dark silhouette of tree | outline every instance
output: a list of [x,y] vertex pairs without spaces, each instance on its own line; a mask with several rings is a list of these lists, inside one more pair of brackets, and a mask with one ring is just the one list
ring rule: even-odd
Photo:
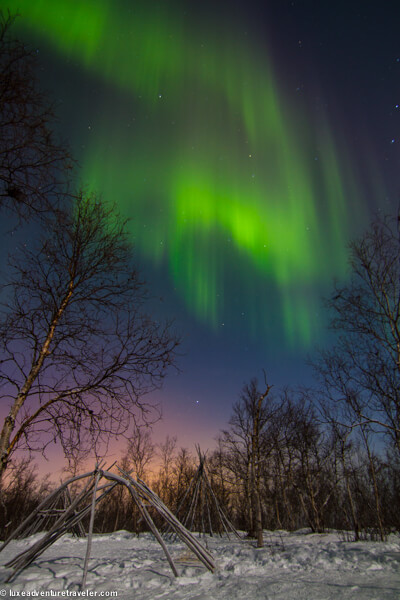
[[342,404],[347,409],[340,411],[347,416],[347,423],[352,427],[366,427],[387,436],[400,454],[400,237],[399,218],[379,218],[361,239],[350,244],[350,280],[342,286],[337,285],[327,304],[331,314],[331,326],[338,333],[335,347],[331,350],[321,352],[314,365],[322,386],[321,391],[326,401]]
[[22,522],[40,503],[44,496],[50,493],[52,486],[47,475],[45,478],[39,478],[35,467],[29,459],[15,460],[7,472],[7,477],[2,478],[0,485],[0,534],[2,540],[6,539],[13,530],[18,522]]
[[234,404],[233,411],[230,421],[230,429],[223,431],[220,440],[222,446],[230,456],[231,468],[240,473],[240,477],[244,485],[249,517],[249,534],[257,539],[258,548],[263,546],[263,537],[261,495],[261,487],[262,461],[268,452],[267,446],[269,446],[267,431],[269,425],[276,410],[276,406],[270,395],[271,387],[265,379],[265,389],[261,392],[256,379],[252,379],[250,383],[245,385],[242,390],[239,401]]
[[0,435],[0,474],[4,471],[12,453],[18,448],[41,450],[52,441],[60,440],[67,457],[75,454],[77,449],[94,449],[111,435],[124,434],[139,417],[148,422],[154,419],[154,407],[142,397],[161,385],[168,368],[174,364],[178,340],[168,323],[163,324],[149,317],[144,311],[147,294],[131,262],[132,252],[124,224],[112,208],[94,197],[79,194],[69,209],[48,215],[46,233],[41,239],[22,248],[11,264],[12,273],[8,287],[0,330],[0,380],[3,392],[3,403],[8,402],[9,410]]
[[54,108],[46,95],[39,90],[35,74],[36,52],[28,48],[26,44],[14,38],[12,29],[14,17],[0,13],[0,207],[9,209],[23,219],[46,212],[59,198],[61,192],[66,190],[66,171],[71,165],[71,160],[64,144],[57,141],[54,132],[55,119]]
[[124,470],[131,472],[134,477],[142,480],[146,479],[149,466],[155,455],[155,446],[152,439],[150,430],[142,427],[136,427],[128,441],[123,461],[125,465]]
[[167,434],[165,441],[158,444],[157,447],[157,454],[160,460],[160,466],[154,485],[155,490],[159,496],[168,506],[172,506],[175,502],[175,496],[176,496],[173,484],[173,467],[175,459],[175,454],[177,439],[176,435],[171,437]]

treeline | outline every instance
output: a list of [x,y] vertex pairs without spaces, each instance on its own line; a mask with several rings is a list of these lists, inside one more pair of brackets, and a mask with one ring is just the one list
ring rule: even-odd
[[[264,398],[261,407],[259,445],[255,448],[253,441],[255,407],[263,394],[254,379],[243,391],[239,400],[234,406],[229,428],[219,436],[217,449],[207,454],[206,464],[207,474],[218,502],[237,528],[256,536],[256,513],[253,487],[255,482],[259,496],[262,528],[294,530],[306,527],[317,533],[332,529],[343,530],[350,539],[385,539],[389,532],[400,530],[398,503],[400,495],[400,463],[389,450],[383,451],[366,431],[349,432],[335,423],[322,423],[313,404],[286,391],[276,396],[270,394]],[[176,438],[168,438],[159,446],[152,443],[149,431],[140,429],[134,444],[129,445],[120,465],[137,477],[143,478],[174,513],[180,506],[198,466],[198,458],[186,449],[177,447]],[[3,479],[0,500],[0,534],[3,540],[56,485],[38,478],[28,461],[15,464],[8,478]],[[105,533],[123,529],[139,533],[146,529],[138,510],[125,490],[118,486],[97,509],[94,531]],[[155,471],[150,470],[152,460],[159,464]],[[251,473],[255,464],[256,481]]]
[[[207,453],[206,464],[207,474],[218,502],[237,528],[257,538],[257,501],[259,505],[262,529],[274,530],[278,529],[293,530],[306,527],[315,532],[337,529],[345,531],[351,539],[385,539],[390,531],[400,531],[399,501],[400,497],[400,462],[396,449],[368,425],[351,428],[335,420],[326,409],[323,414],[314,394],[285,391],[265,394],[265,390],[254,380],[244,387],[238,401],[234,404],[228,428],[220,433],[216,450]],[[145,479],[174,513],[180,506],[198,467],[198,457],[184,448],[177,448],[176,439],[167,438],[163,444],[156,446],[151,442],[150,433],[137,435],[135,449],[131,446],[123,460],[124,468]],[[119,490],[99,511],[97,525],[100,531],[110,531],[121,528],[139,532],[142,526],[130,500]],[[154,457],[159,465],[157,472],[151,472],[148,467]]]
[[295,395],[286,391],[276,397],[269,396],[263,400],[259,414],[259,429],[258,444],[254,444],[254,425],[258,400],[263,396],[254,379],[243,391],[240,400],[234,407],[230,428],[221,434],[218,451],[213,458],[213,478],[216,483],[224,482],[223,492],[228,499],[237,526],[253,533],[256,528],[257,508],[256,504],[258,498],[263,528],[292,530],[307,526],[316,533],[332,528],[354,532],[354,538],[371,537],[385,539],[388,532],[400,526],[398,506],[400,494],[400,464],[394,453],[377,438],[366,425],[362,428],[351,429],[333,420],[328,422],[321,417],[318,406],[303,394]]

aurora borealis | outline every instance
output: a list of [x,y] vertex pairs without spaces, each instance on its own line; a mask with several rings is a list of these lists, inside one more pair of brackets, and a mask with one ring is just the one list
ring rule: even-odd
[[[345,120],[335,108],[345,93],[333,79],[330,89],[324,89],[326,70],[337,74],[335,62],[352,65],[337,44],[347,35],[340,18],[357,19],[356,11],[338,3],[338,21],[332,23],[334,42],[329,41],[329,17],[321,9],[314,14],[310,3],[285,2],[222,2],[218,5],[180,1],[148,2],[121,0],[9,0],[6,7],[22,16],[17,21],[18,32],[39,48],[45,65],[43,78],[49,91],[63,102],[61,126],[81,164],[83,183],[116,202],[122,213],[131,219],[131,231],[141,260],[160,281],[167,297],[176,294],[196,328],[201,326],[215,341],[223,327],[230,328],[231,340],[240,330],[240,340],[256,340],[259,357],[254,370],[263,365],[263,351],[269,346],[284,352],[310,350],[325,337],[320,296],[329,292],[333,277],[346,276],[346,246],[351,236],[362,231],[386,194],[378,166],[361,135],[348,132],[352,111],[343,100]],[[318,54],[332,43],[332,63],[319,62]],[[334,90],[337,95],[335,103],[326,99]],[[300,52],[308,52],[306,59],[298,58]],[[57,71],[57,81],[48,75]]]
[[[118,108],[98,107],[91,126],[96,134],[87,144],[82,159],[84,180],[108,198],[116,199],[123,212],[132,218],[132,234],[141,253],[153,263],[166,265],[171,279],[184,298],[188,310],[213,328],[228,314],[234,318],[229,301],[226,275],[234,261],[243,265],[239,274],[242,311],[251,315],[248,328],[268,331],[271,322],[278,320],[285,342],[309,345],[321,325],[315,317],[320,299],[309,292],[314,286],[329,283],[333,274],[342,275],[345,264],[345,242],[353,211],[361,206],[354,193],[351,206],[347,206],[346,191],[358,189],[351,164],[346,164],[325,115],[311,116],[304,109],[297,111],[284,96],[265,50],[261,55],[256,43],[237,38],[234,23],[219,32],[195,30],[182,22],[182,14],[173,3],[158,4],[150,10],[143,3],[131,2],[129,11],[118,12],[117,3],[106,0],[85,2],[39,0],[18,2],[22,27],[35,29],[40,40],[116,91],[114,96],[123,95],[122,104],[134,106],[134,123],[121,123],[130,109],[126,108],[118,121]],[[261,281],[266,295],[277,295],[274,317],[262,309],[265,300],[254,302]]]

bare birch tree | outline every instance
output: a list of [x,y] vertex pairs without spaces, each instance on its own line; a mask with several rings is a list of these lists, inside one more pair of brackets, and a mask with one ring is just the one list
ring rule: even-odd
[[169,367],[174,364],[177,339],[168,323],[162,324],[145,314],[146,290],[131,262],[132,250],[125,227],[112,208],[92,197],[79,194],[69,211],[54,213],[47,218],[47,233],[38,244],[28,242],[11,264],[12,275],[4,294],[3,318],[0,327],[0,380],[3,404],[7,403],[9,408],[0,435],[0,475],[4,471],[13,452],[18,448],[41,450],[53,441],[60,441],[67,457],[81,447],[94,449],[110,436],[128,432],[131,424],[141,417],[147,420],[154,419],[154,408],[142,396],[160,386]]
[[331,312],[331,326],[338,334],[335,348],[322,352],[314,365],[322,385],[321,392],[329,401],[344,403],[349,411],[349,417],[352,427],[358,423],[360,427],[368,424],[377,432],[383,432],[391,441],[400,454],[400,216],[395,218],[378,219],[361,239],[352,243],[350,247],[350,280],[342,286],[337,285],[327,304]]
[[244,386],[239,401],[233,405],[233,412],[230,422],[230,429],[222,432],[221,443],[232,456],[232,465],[240,466],[242,470],[241,475],[245,488],[249,513],[249,526],[250,534],[257,539],[258,547],[263,547],[261,493],[261,463],[266,453],[266,432],[268,424],[276,410],[274,403],[269,396],[272,386],[265,381],[265,391],[260,391],[257,380],[253,378],[250,383]]
[[148,468],[155,454],[155,446],[152,440],[151,433],[149,430],[142,427],[135,427],[134,431],[129,439],[124,457],[125,465],[124,470],[133,471],[133,476],[142,480],[147,476]]

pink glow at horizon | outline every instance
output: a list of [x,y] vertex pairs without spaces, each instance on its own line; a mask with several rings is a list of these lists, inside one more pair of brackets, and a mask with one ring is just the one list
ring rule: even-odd
[[[195,446],[199,444],[203,451],[212,451],[217,445],[216,439],[220,429],[226,423],[215,424],[214,431],[210,426],[210,418],[209,411],[203,410],[200,400],[188,401],[185,406],[170,406],[179,403],[164,400],[164,416],[149,429],[153,443],[157,445],[164,442],[167,436],[177,438],[176,449],[185,448],[195,457],[196,453]],[[39,477],[49,476],[52,481],[57,482],[68,478],[70,473],[65,470],[68,465],[67,461],[59,444],[50,444],[44,457],[39,453],[32,453],[32,463],[36,464]],[[121,435],[120,439],[112,439],[104,456],[105,467],[108,467],[122,458],[125,453],[127,445],[127,439]],[[78,473],[91,470],[95,467],[96,457],[93,452],[93,456],[88,457],[78,469]],[[156,455],[149,468],[150,473],[159,469],[158,457]],[[27,452],[21,451],[15,454],[15,458],[19,459],[27,457]],[[176,414],[171,408],[177,410]]]

